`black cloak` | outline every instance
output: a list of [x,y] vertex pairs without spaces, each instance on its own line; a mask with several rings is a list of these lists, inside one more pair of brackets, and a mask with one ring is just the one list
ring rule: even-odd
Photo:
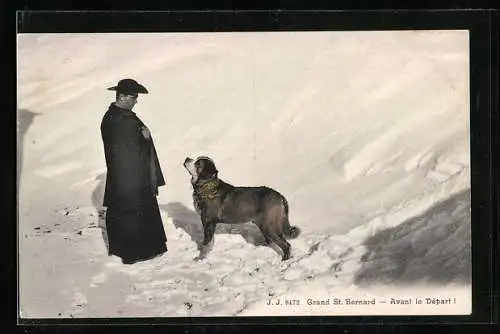
[[153,257],[166,251],[166,237],[157,201],[158,187],[166,184],[161,169],[152,137],[144,134],[146,127],[133,111],[117,107],[113,102],[102,119],[101,130],[107,169],[103,206],[107,207],[106,222],[109,246],[109,255],[116,255],[120,257],[126,262],[132,262]]

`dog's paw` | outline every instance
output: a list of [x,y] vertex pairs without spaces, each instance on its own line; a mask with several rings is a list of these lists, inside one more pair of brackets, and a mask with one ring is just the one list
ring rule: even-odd
[[193,257],[193,261],[199,262],[205,259],[205,255],[199,254],[201,255],[199,255],[194,258]]
[[282,256],[282,262],[284,262],[289,260],[294,256],[292,256],[289,254]]

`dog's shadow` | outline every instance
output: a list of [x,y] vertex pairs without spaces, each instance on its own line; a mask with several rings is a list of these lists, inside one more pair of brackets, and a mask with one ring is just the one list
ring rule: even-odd
[[[191,238],[191,240],[195,242],[200,252],[200,259],[204,257],[209,250],[203,244],[204,235],[202,225],[199,214],[187,207],[183,204],[178,202],[172,202],[165,205],[160,205],[160,210],[165,210],[172,219],[175,227],[183,229]],[[258,227],[252,222],[240,224],[217,224],[214,239],[215,239],[218,234],[232,234],[241,235],[245,241],[255,246],[267,246],[265,239]]]

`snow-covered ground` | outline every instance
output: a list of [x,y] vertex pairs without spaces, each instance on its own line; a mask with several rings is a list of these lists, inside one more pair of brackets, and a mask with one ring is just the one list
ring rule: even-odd
[[[313,32],[158,34],[71,34],[19,35],[18,42],[19,216],[19,246],[20,308],[22,317],[205,316],[311,314],[462,314],[470,312],[470,237],[469,84],[468,35],[466,31],[409,31],[401,32]],[[106,171],[99,127],[102,116],[115,96],[105,89],[130,76],[146,86],[151,94],[141,96],[135,110],[152,131],[167,184],[160,189],[159,200],[168,241],[168,253],[157,259],[129,266],[106,254],[106,236],[101,204]],[[221,179],[236,185],[266,185],[276,188],[289,199],[291,223],[300,227],[303,234],[291,241],[293,258],[283,263],[274,248],[265,246],[259,230],[250,223],[237,226],[218,225],[213,247],[205,261],[194,261],[202,234],[199,218],[193,210],[189,177],[181,165],[186,156],[208,155],[216,161]],[[347,304],[347,298],[374,300],[376,305]]]

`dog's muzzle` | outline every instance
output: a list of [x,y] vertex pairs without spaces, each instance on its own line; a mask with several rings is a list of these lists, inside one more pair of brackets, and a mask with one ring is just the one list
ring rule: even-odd
[[188,157],[187,157],[184,162],[183,164],[184,168],[188,171],[191,176],[196,177],[196,170],[194,166],[194,160]]

